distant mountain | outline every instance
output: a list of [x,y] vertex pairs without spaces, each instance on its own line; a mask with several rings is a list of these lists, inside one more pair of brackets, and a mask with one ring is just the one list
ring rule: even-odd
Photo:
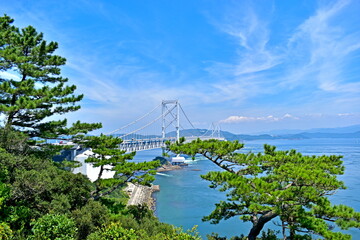
[[[230,141],[237,140],[243,141],[258,140],[264,140],[287,139],[292,139],[290,140],[298,139],[321,138],[360,138],[360,125],[353,125],[353,126],[337,128],[324,128],[304,130],[296,130],[300,132],[285,131],[285,130],[276,132],[276,131],[271,132],[273,133],[265,134],[250,135],[248,134],[236,134],[226,131],[221,131],[221,136]],[[208,136],[212,133],[206,129],[187,129],[180,131],[180,135],[185,137],[198,136],[204,135]],[[166,134],[167,137],[176,137],[176,131],[171,132]],[[145,136],[148,137],[154,138],[162,136],[158,135]],[[120,136],[124,134],[114,134],[114,136]],[[137,135],[137,138],[141,138],[141,135]]]
[[278,135],[287,134],[297,134],[306,132],[307,133],[354,133],[360,131],[360,124],[356,125],[353,125],[345,127],[329,128],[323,128],[303,129],[293,129],[291,130],[287,129],[279,130],[275,130],[264,132],[261,133],[264,134]]
[[310,133],[309,132],[301,133],[301,135],[306,137],[309,138],[360,138],[360,131],[352,133],[324,133],[320,132]]
[[[300,139],[309,138],[306,136],[304,136],[300,134],[296,134],[276,135],[263,134],[257,135],[235,134],[227,131],[221,131],[221,136],[230,141],[237,140],[258,140],[263,139],[267,140],[276,139]],[[187,130],[182,130],[180,131],[180,135],[186,137],[195,136],[199,136],[203,135],[208,131],[205,129],[185,129]],[[171,132],[167,134],[167,136],[174,137],[176,136],[176,132]]]
[[313,133],[350,133],[359,132],[360,130],[360,124],[358,125],[354,125],[345,127],[329,128],[320,128],[307,130],[306,132]]
[[[326,129],[317,129],[321,132],[315,132],[315,129],[310,131],[293,133],[275,134],[259,134],[255,135],[245,134],[234,134],[230,132],[226,131],[221,131],[221,136],[230,141],[237,140],[264,140],[287,139],[292,139],[290,140],[298,139],[321,138],[360,138],[360,129],[360,125],[354,126],[344,128],[328,129],[328,132],[326,132]],[[182,130],[180,134],[182,136],[201,136],[208,130],[204,129],[190,129],[188,130]],[[172,132],[168,134],[168,136],[176,137],[176,132]],[[347,132],[345,131],[356,130],[357,126],[359,127],[359,131],[351,132]]]

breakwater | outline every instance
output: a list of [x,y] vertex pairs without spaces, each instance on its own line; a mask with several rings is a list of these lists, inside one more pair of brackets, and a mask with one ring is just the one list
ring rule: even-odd
[[134,205],[147,205],[150,209],[154,210],[155,208],[155,201],[153,197],[152,196],[153,192],[159,191],[160,189],[159,185],[145,186],[137,184],[129,183],[125,189],[125,192],[129,195],[129,199],[127,205],[127,206]]

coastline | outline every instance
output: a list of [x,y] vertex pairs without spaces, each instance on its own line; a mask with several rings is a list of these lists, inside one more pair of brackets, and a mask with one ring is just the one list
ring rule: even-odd
[[[156,207],[156,201],[153,195],[154,192],[160,191],[160,185],[151,185],[150,187],[132,183],[128,183],[124,190],[129,196],[129,199],[127,203],[127,206],[134,205],[146,205],[153,211],[155,211]],[[165,164],[163,165],[157,169],[157,172],[164,172],[183,169],[182,168],[182,167],[177,165]]]
[[179,170],[183,168],[182,167],[178,165],[165,164],[163,165],[157,169],[157,172],[163,172],[175,170]]
[[129,195],[129,199],[127,203],[127,206],[134,205],[147,205],[151,210],[155,210],[155,200],[152,195],[155,191],[160,191],[160,186],[158,185],[145,186],[137,184],[129,183],[125,189],[125,192]]

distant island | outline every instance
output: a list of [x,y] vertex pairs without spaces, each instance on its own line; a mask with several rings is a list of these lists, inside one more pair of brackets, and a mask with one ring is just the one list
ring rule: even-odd
[[[283,139],[294,140],[299,139],[322,138],[360,138],[360,131],[348,133],[315,132],[314,133],[310,132],[304,132],[293,134],[260,134],[256,135],[244,134],[235,134],[225,131],[221,131],[221,136],[225,137],[228,141],[239,140],[270,140]],[[181,136],[190,136],[194,135],[195,136],[204,131],[204,129],[195,129],[193,130],[185,130],[181,131]]]
[[[236,134],[226,131],[220,131],[221,136],[225,138],[230,141],[238,140],[242,141],[261,140],[273,140],[280,139],[295,140],[299,139],[322,138],[360,138],[360,124],[346,127],[332,128],[322,128],[303,130],[281,130],[271,131],[259,134]],[[205,129],[187,129],[180,131],[180,135],[185,137],[196,136],[200,136],[209,130]],[[175,137],[177,133],[171,132],[166,135],[169,137]],[[151,136],[154,137],[161,137],[156,135]],[[116,134],[120,136],[123,134]]]

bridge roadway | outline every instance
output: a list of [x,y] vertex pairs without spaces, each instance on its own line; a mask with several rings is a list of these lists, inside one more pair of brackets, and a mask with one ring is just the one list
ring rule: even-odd
[[[127,152],[141,151],[146,150],[155,149],[165,147],[165,141],[169,141],[173,143],[178,139],[175,137],[171,137],[167,138],[159,138],[145,139],[141,139],[125,140],[119,145],[119,149],[123,150]],[[186,137],[186,141],[184,142],[190,142],[199,138],[202,140],[216,139],[221,140],[225,140],[225,138],[206,136],[198,137],[192,136],[190,137]]]

